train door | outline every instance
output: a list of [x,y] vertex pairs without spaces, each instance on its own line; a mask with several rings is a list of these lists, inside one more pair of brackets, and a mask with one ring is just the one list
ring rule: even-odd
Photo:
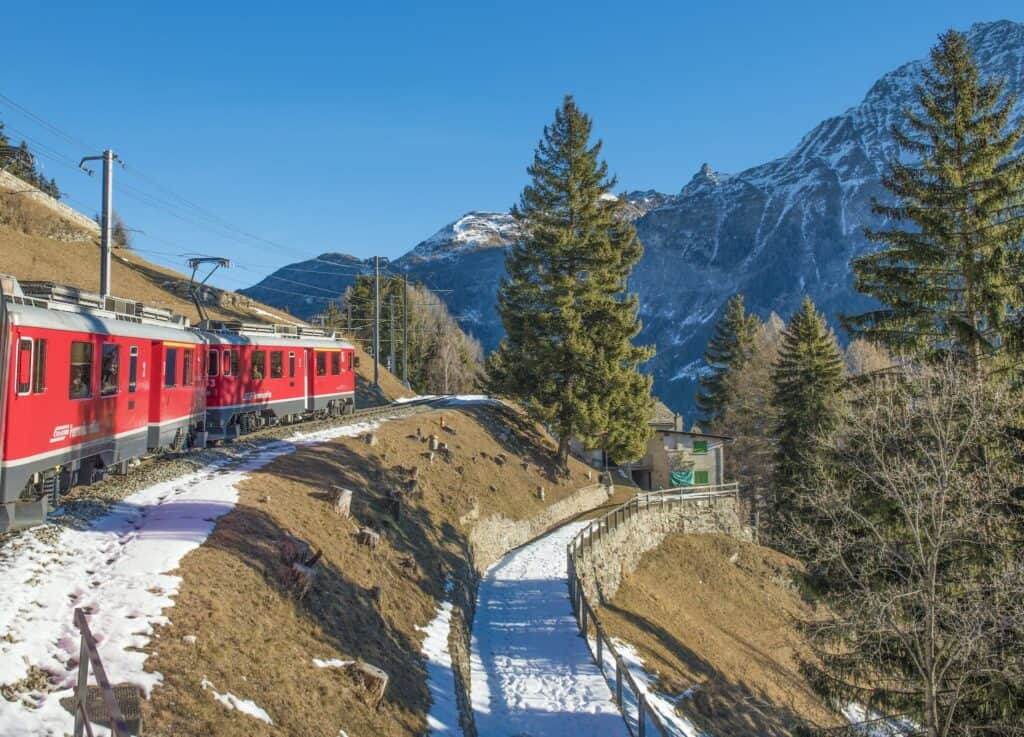
[[312,348],[305,348],[303,352],[304,360],[303,370],[304,380],[304,389],[305,407],[308,412],[314,410],[314,397],[315,393],[314,388],[314,373],[315,369],[314,352]]

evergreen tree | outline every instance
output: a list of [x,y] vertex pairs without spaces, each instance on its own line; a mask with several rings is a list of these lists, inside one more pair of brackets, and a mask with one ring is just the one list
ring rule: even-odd
[[649,420],[653,411],[650,378],[639,374],[638,365],[653,356],[653,348],[634,346],[632,342],[640,330],[637,296],[627,293],[627,279],[643,251],[632,225],[623,214],[624,203],[610,194],[616,180],[607,176],[607,164],[599,159],[601,143],[590,144],[591,121],[567,95],[551,126],[546,126],[528,173],[532,178],[512,213],[523,228],[524,239],[509,250],[505,264],[508,275],[499,288],[499,310],[507,336],[488,364],[493,389],[523,403],[531,415],[547,425],[559,437],[558,460],[565,464],[572,437],[591,447],[604,447],[617,462],[641,456],[650,435]]
[[809,297],[805,297],[801,307],[792,317],[784,330],[777,360],[772,374],[773,404],[777,412],[775,493],[776,525],[785,517],[802,514],[801,492],[813,482],[814,469],[818,466],[820,442],[834,429],[840,417],[839,392],[844,379],[843,359],[834,337]]
[[894,224],[890,229],[865,231],[868,239],[888,247],[853,260],[856,289],[881,301],[882,308],[843,320],[852,333],[878,342],[898,354],[934,358],[949,354],[979,369],[982,359],[1006,343],[1012,306],[1019,293],[1020,246],[1024,234],[1024,158],[1014,150],[1024,135],[1024,119],[1008,126],[1015,100],[1004,93],[1005,79],[982,80],[965,35],[948,30],[931,51],[931,65],[916,93],[923,112],[905,111],[908,133],[894,127],[893,134],[900,149],[916,163],[895,160],[882,182],[897,200],[892,205],[875,202],[872,209]]
[[745,312],[743,295],[736,294],[729,300],[724,313],[716,325],[714,333],[703,356],[710,372],[699,379],[700,386],[696,398],[698,408],[709,423],[720,419],[730,399],[728,386],[724,380],[729,374],[741,368],[749,358],[760,322],[756,316]]

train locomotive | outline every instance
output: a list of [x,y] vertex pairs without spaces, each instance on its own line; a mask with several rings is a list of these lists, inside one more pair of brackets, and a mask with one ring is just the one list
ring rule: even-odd
[[236,438],[261,427],[353,412],[355,408],[355,361],[353,345],[324,330],[302,326],[205,321],[196,326],[167,310],[46,282],[22,282],[0,274],[0,532],[39,524],[71,486],[96,482],[110,472],[127,473],[131,461],[152,452],[205,446],[209,442]]

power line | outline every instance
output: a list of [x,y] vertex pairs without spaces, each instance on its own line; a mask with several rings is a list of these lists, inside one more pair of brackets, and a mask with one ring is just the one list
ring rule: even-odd
[[10,106],[15,108],[28,117],[32,119],[56,135],[63,138],[73,145],[82,147],[86,149],[97,148],[68,133],[15,101],[2,93],[0,93],[0,100],[4,101]]

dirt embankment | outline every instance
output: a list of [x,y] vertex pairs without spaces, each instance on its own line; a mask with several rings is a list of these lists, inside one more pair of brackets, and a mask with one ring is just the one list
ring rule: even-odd
[[[268,465],[244,483],[237,508],[222,518],[206,544],[186,556],[180,570],[183,582],[168,624],[151,643],[147,666],[166,675],[146,706],[146,732],[156,736],[306,735],[419,735],[425,732],[430,701],[425,670],[419,654],[424,635],[420,628],[432,620],[449,580],[459,611],[471,611],[474,574],[469,559],[469,535],[477,520],[499,513],[508,519],[527,519],[590,483],[586,467],[573,461],[569,478],[556,477],[548,463],[551,441],[540,429],[504,406],[474,406],[435,412],[386,423],[376,431],[376,445],[357,437],[303,448]],[[277,544],[291,533],[323,553],[314,587],[304,599],[296,599],[284,583]],[[314,666],[313,659],[365,660],[387,672],[391,679],[382,702],[377,708],[341,669]],[[225,707],[200,685],[206,678],[219,693],[230,692],[267,710],[274,727]],[[325,498],[332,484],[355,490],[351,521],[334,514]],[[418,468],[417,490],[406,494],[396,520],[386,490],[406,486],[413,466]],[[356,532],[363,525],[381,532],[375,550],[357,543]],[[434,433],[451,449],[429,461],[426,437]],[[543,502],[535,492],[545,486]]]
[[796,582],[801,570],[798,562],[776,551],[719,534],[674,534],[655,550],[646,553],[634,573],[628,574],[612,601],[601,607],[600,616],[609,633],[634,645],[644,659],[648,670],[659,675],[661,691],[674,695],[696,686],[695,697],[680,700],[679,711],[715,737],[786,737],[807,720],[827,727],[842,723],[810,687],[799,668],[799,661],[809,653],[797,623],[815,616],[815,608],[802,597]]

